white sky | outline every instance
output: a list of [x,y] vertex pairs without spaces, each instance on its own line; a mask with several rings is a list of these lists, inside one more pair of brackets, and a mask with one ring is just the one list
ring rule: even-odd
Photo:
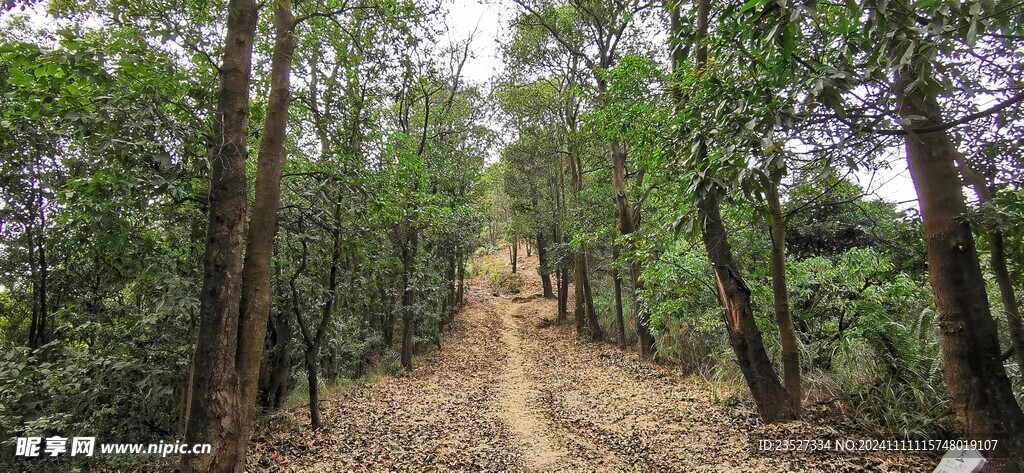
[[453,40],[458,41],[473,35],[474,39],[470,49],[473,55],[464,68],[464,75],[472,82],[483,84],[502,71],[502,64],[498,55],[497,38],[508,31],[507,25],[514,7],[511,2],[498,0],[489,0],[485,3],[479,0],[452,0],[448,5],[448,15],[447,22]]

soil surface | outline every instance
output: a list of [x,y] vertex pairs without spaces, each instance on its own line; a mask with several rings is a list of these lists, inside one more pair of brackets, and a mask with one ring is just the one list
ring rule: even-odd
[[[496,293],[483,274],[469,281],[467,302],[445,335],[442,349],[419,359],[420,365],[412,372],[348,390],[332,400],[322,401],[323,430],[310,432],[305,407],[286,412],[287,421],[266,423],[256,433],[249,460],[250,469],[277,471],[825,471],[930,471],[938,463],[936,453],[835,451],[836,441],[867,439],[814,420],[772,425],[761,424],[749,405],[725,406],[713,402],[714,396],[708,384],[607,344],[589,343],[577,337],[571,324],[549,324],[556,318],[557,302],[542,297],[536,259],[519,252],[518,268],[522,284],[519,294]],[[765,452],[757,448],[760,440],[832,440],[832,451]],[[507,265],[507,252],[488,256],[491,266]]]

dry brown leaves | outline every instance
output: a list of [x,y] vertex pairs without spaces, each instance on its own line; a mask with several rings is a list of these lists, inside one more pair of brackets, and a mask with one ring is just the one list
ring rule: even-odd
[[[555,315],[556,302],[541,298],[535,258],[520,258],[521,295],[502,294],[495,298],[484,280],[472,280],[467,305],[457,318],[435,363],[417,368],[412,373],[354,389],[322,405],[325,429],[311,433],[304,408],[290,411],[285,425],[265,426],[256,433],[249,461],[251,469],[273,471],[551,471],[925,471],[935,464],[938,455],[882,452],[760,452],[757,439],[860,439],[816,419],[778,425],[762,425],[748,406],[726,407],[714,404],[707,386],[679,377],[675,372],[608,345],[582,342],[568,326],[541,324]],[[491,258],[506,258],[503,252]]]

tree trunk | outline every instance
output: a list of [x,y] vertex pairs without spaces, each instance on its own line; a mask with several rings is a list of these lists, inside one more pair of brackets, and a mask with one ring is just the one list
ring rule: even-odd
[[394,339],[394,319],[393,304],[394,300],[388,296],[386,287],[382,284],[379,289],[382,306],[381,328],[383,336],[384,345],[389,349],[393,347]]
[[602,341],[604,338],[603,332],[600,326],[594,303],[593,293],[590,281],[589,272],[589,259],[587,256],[586,247],[584,244],[583,261],[583,291],[585,298],[585,303],[587,326],[591,340],[594,341]]
[[28,255],[29,267],[31,278],[31,316],[27,346],[31,349],[35,349],[40,346],[37,338],[39,331],[39,327],[38,268],[36,253],[36,245],[33,234],[34,230],[34,226],[31,221],[27,225],[26,233],[28,241]]
[[260,141],[253,208],[249,224],[247,244],[242,274],[241,307],[239,326],[237,361],[240,393],[241,430],[238,442],[239,458],[244,466],[247,444],[253,427],[260,366],[264,355],[266,332],[271,306],[271,263],[277,226],[277,210],[280,205],[281,170],[286,159],[285,143],[290,101],[290,82],[292,59],[295,42],[292,32],[295,21],[291,7],[291,0],[275,1],[275,42],[272,55],[270,92],[266,116]]
[[444,303],[443,320],[445,324],[449,323],[453,320],[454,316],[457,311],[457,288],[456,284],[457,280],[456,257],[454,251],[449,257],[449,265],[446,277],[446,289]]
[[559,286],[559,301],[558,318],[561,320],[565,320],[567,316],[568,295],[569,277],[567,269],[560,269]]
[[1004,237],[1002,231],[994,230],[989,232],[990,263],[999,288],[1003,307],[1010,331],[1012,345],[1017,361],[1022,373],[1024,373],[1024,328],[1016,299],[1015,290],[1007,266]]
[[623,309],[621,281],[619,271],[616,266],[619,260],[620,254],[618,246],[613,244],[612,250],[613,254],[612,276],[614,287],[615,306],[616,314],[616,327],[618,342],[620,348],[626,348],[627,344],[625,336],[625,329]]
[[646,313],[641,310],[639,299],[637,295],[643,290],[643,283],[640,279],[640,275],[641,269],[639,265],[631,262],[629,265],[631,282],[632,306],[631,311],[638,336],[638,343],[640,344],[639,353],[642,358],[648,358],[654,356],[655,340],[648,327],[649,323]]
[[[626,185],[626,151],[618,141],[612,141],[611,146],[613,169],[613,179],[614,199],[617,209],[616,213],[619,220],[619,231],[621,235],[628,236],[636,231],[638,222],[636,213],[628,197]],[[632,314],[638,338],[640,356],[647,359],[654,354],[654,338],[649,329],[646,315],[641,309],[638,299],[642,284],[640,280],[641,268],[640,263],[632,258],[626,258],[629,270],[631,282],[630,293]],[[605,80],[599,78],[599,96],[602,103],[607,90],[607,84]]]
[[405,371],[413,371],[412,361],[414,344],[415,318],[414,309],[407,299],[403,315],[403,333],[401,353],[401,362]]
[[410,372],[413,368],[412,360],[414,345],[416,289],[412,280],[413,272],[415,268],[415,260],[418,249],[418,233],[413,232],[403,249],[403,284],[404,288],[403,299],[403,331],[401,353],[401,362],[405,370]]
[[49,342],[48,320],[49,316],[48,299],[48,282],[49,264],[46,254],[45,236],[43,230],[45,226],[45,214],[43,208],[43,198],[40,190],[38,202],[40,220],[37,237],[34,242],[31,233],[29,234],[30,258],[34,263],[37,278],[32,282],[33,301],[32,305],[33,315],[30,326],[29,347],[36,350]]
[[785,388],[792,398],[796,409],[799,411],[802,400],[802,392],[798,342],[790,311],[786,273],[785,243],[787,222],[783,214],[779,193],[781,173],[774,180],[767,193],[770,215],[772,250],[771,254],[772,266],[772,280],[775,316],[779,327]]
[[465,261],[462,254],[462,250],[460,250],[458,257],[458,282],[456,302],[458,307],[461,308],[464,303],[465,281]]
[[798,412],[793,399],[782,386],[764,347],[762,338],[755,321],[750,301],[750,291],[742,279],[738,268],[733,259],[727,233],[721,219],[718,196],[708,195],[699,200],[698,209],[703,220],[702,230],[703,242],[714,271],[719,299],[724,309],[725,320],[730,343],[737,356],[739,366],[750,389],[760,416],[767,423],[797,419]]
[[511,271],[514,275],[517,271],[518,249],[519,243],[518,239],[513,241],[511,249]]
[[214,116],[212,144],[210,148],[210,165],[212,172],[209,195],[208,223],[202,292],[200,296],[200,323],[196,350],[197,368],[195,373],[191,417],[186,428],[185,443],[207,443],[212,446],[210,454],[182,456],[182,471],[232,471],[244,469],[244,459],[238,457],[237,441],[240,434],[239,389],[236,365],[236,357],[241,288],[242,254],[247,201],[246,180],[246,166],[249,111],[249,90],[252,50],[257,18],[257,6],[254,0],[230,0],[229,4],[217,109]]
[[319,406],[317,361],[319,350],[319,346],[307,347],[305,354],[305,365],[307,372],[309,410],[311,425],[311,430],[318,430],[321,425]]
[[[1003,232],[997,229],[988,230],[988,235],[990,254],[990,265],[999,289],[1002,304],[1010,331],[1012,348],[1022,372],[1024,372],[1024,325],[1021,318],[1012,279],[1008,271]],[[992,200],[995,191],[989,188],[988,180],[976,172],[957,150],[956,155],[956,162],[965,181],[972,186],[979,200],[980,204],[984,205]]]
[[536,237],[536,243],[539,262],[538,270],[542,281],[543,293],[543,297],[549,299],[554,298],[554,293],[550,273],[550,269],[548,259],[548,253],[545,240],[544,241],[543,231],[538,230]]
[[919,199],[927,254],[929,277],[939,315],[937,321],[940,328],[945,377],[954,412],[969,439],[999,438],[997,454],[1006,459],[1004,465],[996,465],[1008,471],[1024,470],[1019,454],[1024,446],[1024,415],[1014,396],[1002,362],[995,323],[990,312],[983,276],[969,225],[961,217],[968,211],[954,163],[958,152],[946,131],[915,134],[914,128],[934,126],[943,122],[936,97],[925,94],[919,86],[908,92],[907,87],[918,74],[898,75],[894,86],[901,116],[914,120],[907,128],[906,149],[909,169]]
[[288,311],[280,311],[277,317],[271,319],[268,352],[266,359],[266,366],[265,375],[261,381],[262,401],[261,405],[267,408],[276,409],[281,407],[287,395],[288,387],[288,373],[291,364],[289,347],[292,336],[292,330]]
[[576,253],[574,257],[574,317],[577,334],[582,336],[586,317],[586,310],[584,290],[585,267],[583,263],[584,257],[583,253]]

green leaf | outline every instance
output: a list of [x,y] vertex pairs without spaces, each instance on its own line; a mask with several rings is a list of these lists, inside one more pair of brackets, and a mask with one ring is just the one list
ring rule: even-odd
[[941,0],[918,0],[911,4],[911,8],[916,9],[927,9],[935,7],[941,4]]
[[754,8],[762,7],[766,4],[772,0],[750,0],[745,4],[744,4],[738,12],[743,13]]

